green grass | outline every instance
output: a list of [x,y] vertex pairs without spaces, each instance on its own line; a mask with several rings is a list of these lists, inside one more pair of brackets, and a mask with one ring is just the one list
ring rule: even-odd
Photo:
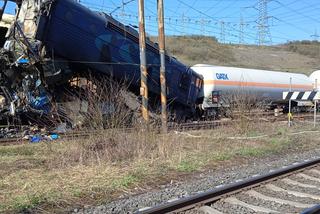
[[230,153],[224,152],[220,152],[222,153],[215,154],[212,159],[216,161],[225,161],[229,160],[234,156]]
[[200,165],[197,161],[193,160],[183,160],[183,161],[179,163],[177,167],[176,166],[177,171],[182,172],[189,172],[189,173],[199,170],[200,166]]
[[112,187],[114,188],[121,189],[125,189],[129,187],[135,183],[139,181],[139,179],[133,175],[128,175],[124,176],[112,182]]
[[252,148],[248,147],[250,148],[241,148],[237,151],[236,152],[237,155],[244,157],[257,157],[262,156],[266,154],[266,150],[265,150],[262,148]]
[[26,211],[29,209],[30,209],[34,208],[38,206],[46,201],[45,197],[36,195],[25,195],[17,197],[14,200],[12,208],[15,210],[22,212]]

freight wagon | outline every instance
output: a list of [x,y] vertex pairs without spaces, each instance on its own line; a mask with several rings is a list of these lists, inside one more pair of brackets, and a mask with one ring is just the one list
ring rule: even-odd
[[[285,105],[288,103],[281,98],[284,91],[309,91],[314,89],[314,81],[306,75],[297,73],[283,72],[241,68],[217,66],[203,64],[193,65],[192,69],[204,77],[204,87],[201,96],[205,97],[201,108],[206,112],[207,115],[215,116],[220,108],[229,107],[231,103],[236,102],[240,100],[247,99],[255,104],[260,103],[274,108],[280,105]],[[299,105],[299,103],[295,101],[295,105]],[[309,103],[303,103],[303,105],[309,105]]]

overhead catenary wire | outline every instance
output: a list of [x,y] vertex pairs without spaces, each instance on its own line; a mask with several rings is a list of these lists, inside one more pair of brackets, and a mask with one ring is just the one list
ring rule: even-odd
[[[248,17],[252,16],[253,11],[250,11],[244,15],[244,23],[241,23],[240,16],[234,15],[235,13],[228,15],[227,12],[233,8],[240,8],[240,2],[242,5],[251,2],[246,0],[209,1],[203,0],[194,0],[190,1],[182,0],[178,0],[174,9],[168,6],[165,8],[168,14],[165,18],[165,22],[168,30],[168,35],[185,35],[189,34],[198,35],[202,34],[206,36],[213,36],[217,38],[221,38],[221,26],[220,24],[222,20],[226,23],[225,26],[225,39],[226,43],[233,43],[238,44],[242,40],[240,35],[244,35],[244,41],[248,44],[253,44],[256,39],[256,32],[255,21]],[[298,9],[295,8],[299,1],[293,0],[286,3],[286,6],[301,13],[307,13],[306,16],[299,15],[294,15],[294,11],[287,9],[280,5],[276,7],[276,3],[272,4],[269,11],[277,11],[280,15],[284,12],[289,11],[284,15],[292,17],[290,18],[282,18],[285,16],[277,16],[270,14],[272,18],[272,36],[275,40],[275,43],[284,43],[291,40],[294,40],[295,35],[304,35],[309,38],[313,31],[314,27],[310,30],[306,27],[296,23],[303,23],[311,20],[307,16],[311,16],[307,11],[316,11],[313,3],[311,1]],[[156,28],[156,15],[150,11],[155,11],[156,2],[148,1],[146,5],[146,9],[148,12],[146,16],[147,34],[154,35],[157,33]],[[113,14],[120,22],[129,23],[136,26],[136,11],[131,11],[132,7],[132,3],[130,6],[126,7],[125,14],[121,14],[119,10],[113,13]],[[115,0],[109,4],[104,4],[105,8],[103,9],[100,4],[99,10],[104,10],[108,14],[112,10],[111,8],[114,4],[119,5]],[[289,34],[279,26],[285,26],[301,33],[297,33]],[[224,11],[217,15],[213,12],[207,13],[207,10],[211,8],[218,11],[226,8],[224,13]],[[241,25],[245,25],[245,33],[242,33]],[[205,1],[208,7],[203,6]],[[97,1],[91,3],[98,5]],[[317,16],[312,16],[316,19],[317,19]],[[239,7],[235,6],[239,3]],[[119,1],[123,2],[124,0]]]
[[[203,21],[205,23],[208,21]],[[232,36],[234,35],[230,34],[228,34]],[[202,22],[197,22],[200,23]],[[218,28],[217,30],[219,30]],[[177,21],[177,20],[176,19],[176,21]],[[170,23],[169,24],[170,26]],[[211,26],[210,25],[210,27],[211,27]],[[202,31],[203,31],[203,30],[202,29]],[[218,33],[217,32],[217,34],[218,34]]]
[[309,19],[310,20],[315,22],[320,23],[320,20],[314,18],[310,16],[306,15],[303,13],[302,13],[299,11],[291,8],[281,2],[277,0],[272,0],[276,2],[285,8],[291,11],[304,17]]

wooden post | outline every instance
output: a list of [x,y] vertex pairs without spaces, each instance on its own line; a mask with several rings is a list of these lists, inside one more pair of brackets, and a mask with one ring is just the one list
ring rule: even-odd
[[166,84],[166,80],[165,59],[165,41],[164,20],[164,15],[163,0],[157,0],[158,10],[158,32],[159,48],[161,65],[160,68],[160,73],[161,93],[161,106],[162,112],[161,110],[162,126],[162,131],[167,134],[167,99]]
[[142,115],[146,123],[150,122],[149,121],[148,102],[148,88],[147,84],[148,74],[147,68],[146,49],[146,40],[145,25],[144,4],[144,0],[139,0],[139,40],[140,56],[140,60],[141,80],[140,94],[142,97],[142,105],[141,109],[142,111]]

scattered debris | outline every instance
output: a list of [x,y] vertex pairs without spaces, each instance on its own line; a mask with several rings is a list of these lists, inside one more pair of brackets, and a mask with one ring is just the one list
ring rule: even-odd
[[39,143],[43,141],[51,141],[58,140],[60,138],[58,134],[52,133],[53,134],[45,135],[39,135],[29,136],[30,143]]

